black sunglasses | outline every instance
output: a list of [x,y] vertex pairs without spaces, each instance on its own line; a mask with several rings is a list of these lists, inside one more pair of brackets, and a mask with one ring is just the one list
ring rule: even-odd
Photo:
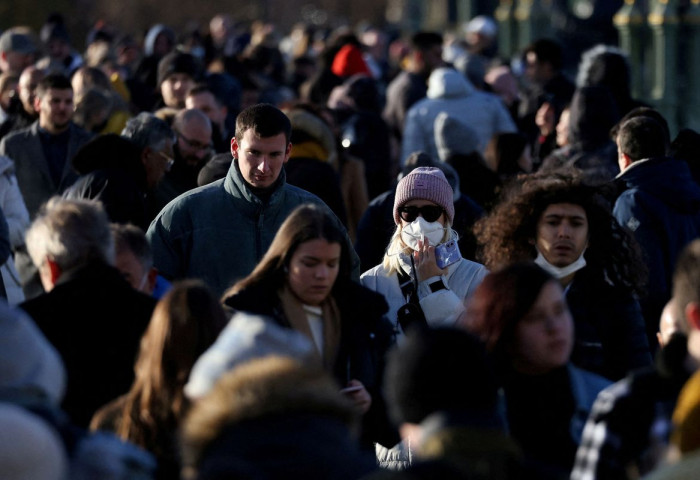
[[405,206],[398,209],[399,214],[402,219],[407,222],[412,222],[420,215],[428,222],[434,222],[438,220],[444,211],[442,207],[434,205],[426,205],[421,207],[413,206]]

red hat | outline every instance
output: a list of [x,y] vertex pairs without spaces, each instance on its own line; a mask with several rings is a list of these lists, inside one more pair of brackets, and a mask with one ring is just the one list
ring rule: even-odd
[[336,75],[340,77],[349,77],[356,74],[361,74],[372,75],[362,56],[362,53],[357,46],[350,44],[345,44],[338,52],[334,58],[331,68],[331,71]]

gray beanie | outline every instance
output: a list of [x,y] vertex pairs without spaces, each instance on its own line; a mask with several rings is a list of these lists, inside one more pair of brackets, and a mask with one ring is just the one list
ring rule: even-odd
[[418,167],[402,179],[397,186],[393,211],[394,220],[396,225],[400,225],[400,220],[398,209],[411,199],[421,199],[430,201],[442,207],[445,211],[450,223],[453,224],[454,212],[454,196],[453,191],[444,174],[440,169],[432,167]]

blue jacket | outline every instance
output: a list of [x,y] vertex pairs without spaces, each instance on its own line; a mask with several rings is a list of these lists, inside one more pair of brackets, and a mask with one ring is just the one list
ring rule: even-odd
[[636,161],[616,178],[627,188],[616,201],[613,212],[615,217],[621,225],[630,228],[642,249],[649,272],[648,294],[641,304],[648,322],[654,322],[649,327],[655,331],[660,313],[666,301],[670,298],[671,278],[678,255],[687,244],[700,235],[700,187],[693,180],[687,164],[682,161],[670,158],[654,158]]
[[[235,160],[225,178],[182,194],[167,205],[152,222],[147,232],[147,237],[153,250],[154,266],[168,279],[201,278],[218,297],[236,281],[245,277],[252,271],[267,250],[281,225],[287,217],[297,206],[307,203],[325,205],[318,197],[286,183],[284,169],[280,174],[280,180],[266,204],[252,193],[242,177]],[[353,260],[353,269],[359,279],[359,260],[348,237],[348,243]],[[343,225],[338,220],[338,227],[345,232]]]

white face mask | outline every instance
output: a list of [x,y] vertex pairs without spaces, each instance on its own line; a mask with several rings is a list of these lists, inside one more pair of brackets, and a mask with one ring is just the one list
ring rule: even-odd
[[431,222],[427,222],[421,215],[411,223],[403,227],[401,233],[401,238],[407,246],[414,250],[418,250],[418,242],[424,239],[428,241],[431,246],[436,246],[443,240],[445,229],[439,221]]
[[586,261],[584,257],[585,249],[584,250],[578,259],[572,263],[564,267],[558,267],[548,262],[542,254],[538,250],[538,254],[534,262],[557,279],[562,279],[581,269],[586,266]]

